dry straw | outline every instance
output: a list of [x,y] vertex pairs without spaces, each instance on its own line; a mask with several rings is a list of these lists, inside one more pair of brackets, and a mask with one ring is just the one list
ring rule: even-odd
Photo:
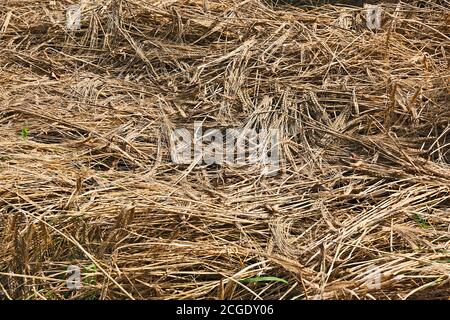
[[[0,7],[0,296],[6,299],[185,299],[189,298],[210,299],[447,299],[450,295],[450,110],[449,97],[450,1],[409,1],[382,4],[381,30],[368,30],[363,7],[332,4],[293,6],[268,1],[194,0],[189,1],[99,0],[82,2],[80,30],[66,30],[65,9],[76,2],[64,1],[6,0]],[[281,169],[278,175],[265,178],[257,167],[176,165],[170,160],[169,133],[176,127],[192,128],[194,121],[204,121],[204,128],[278,128],[281,133]],[[80,266],[84,283],[80,290],[68,290],[66,283],[68,265]],[[276,277],[288,281],[241,281],[264,276]]]

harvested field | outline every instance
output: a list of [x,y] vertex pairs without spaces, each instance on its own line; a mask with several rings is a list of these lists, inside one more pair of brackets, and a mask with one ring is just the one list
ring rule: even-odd
[[[76,1],[2,0],[0,4],[0,257],[0,299],[449,299],[450,289],[450,0],[381,2],[381,29],[368,29],[364,7],[348,4],[316,4],[312,1],[290,2],[254,0],[82,0],[80,30],[68,30],[65,9]],[[265,175],[259,164],[176,164],[171,157],[171,135],[177,127],[194,130],[194,121],[201,121],[204,128],[276,129],[279,133],[280,168],[276,174]],[[73,267],[81,269],[82,287],[69,289],[67,270]]]

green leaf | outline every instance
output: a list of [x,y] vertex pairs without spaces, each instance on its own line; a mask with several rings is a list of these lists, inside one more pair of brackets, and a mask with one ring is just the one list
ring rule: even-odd
[[97,266],[93,263],[85,267],[86,276],[83,281],[84,284],[89,285],[94,285],[97,283],[95,273],[96,275],[97,270]]
[[414,218],[415,222],[419,224],[421,228],[429,228],[430,226],[430,225],[420,214],[416,213],[415,212]]
[[26,139],[29,135],[29,129],[25,127],[23,129],[22,127],[20,134],[22,138]]
[[444,259],[446,258],[439,260],[432,260],[439,263],[450,263],[450,259]]
[[85,268],[87,272],[89,272],[96,273],[97,269],[96,264],[93,263],[89,265]]
[[241,279],[240,282],[245,283],[265,282],[280,282],[286,284],[288,284],[288,281],[284,280],[284,279],[273,276],[260,276],[262,277],[257,277]]

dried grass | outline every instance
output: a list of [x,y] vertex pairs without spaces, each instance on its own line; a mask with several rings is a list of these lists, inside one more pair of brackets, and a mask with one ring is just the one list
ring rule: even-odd
[[[362,7],[346,5],[290,6],[261,1],[203,0],[180,1],[108,0],[84,1],[81,31],[69,32],[65,29],[64,7],[75,2],[63,1],[7,0],[0,7],[0,295],[15,299],[188,299],[447,299],[450,295],[450,108],[449,99],[450,1],[412,1],[383,4],[383,28],[376,32],[366,29]],[[273,127],[282,131],[282,169],[279,175],[264,178],[256,167],[184,166],[171,163],[167,132],[178,126],[192,127],[194,120],[204,121],[204,127]],[[68,265],[87,266],[96,263],[95,281],[74,292],[66,289],[66,272]],[[263,275],[277,276],[289,282],[243,283],[238,280]],[[380,287],[367,285],[374,270],[380,271]],[[20,136],[22,127],[30,130],[27,139]]]

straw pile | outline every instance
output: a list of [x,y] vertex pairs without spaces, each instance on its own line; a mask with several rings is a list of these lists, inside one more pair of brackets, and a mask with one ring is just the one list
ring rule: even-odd
[[[280,1],[186,0],[98,0],[82,2],[81,30],[66,30],[65,9],[75,1],[7,0],[0,5],[0,289],[0,299],[447,299],[450,295],[450,110],[449,95],[450,1],[412,1],[382,4],[382,29],[367,29],[363,7],[348,4],[290,5]],[[203,121],[204,128],[254,127],[280,129],[281,171],[275,176],[263,176],[257,166],[179,165],[171,162],[169,134],[177,126],[192,129],[194,121]],[[69,290],[66,282],[69,265],[81,267],[82,286],[79,290]]]

